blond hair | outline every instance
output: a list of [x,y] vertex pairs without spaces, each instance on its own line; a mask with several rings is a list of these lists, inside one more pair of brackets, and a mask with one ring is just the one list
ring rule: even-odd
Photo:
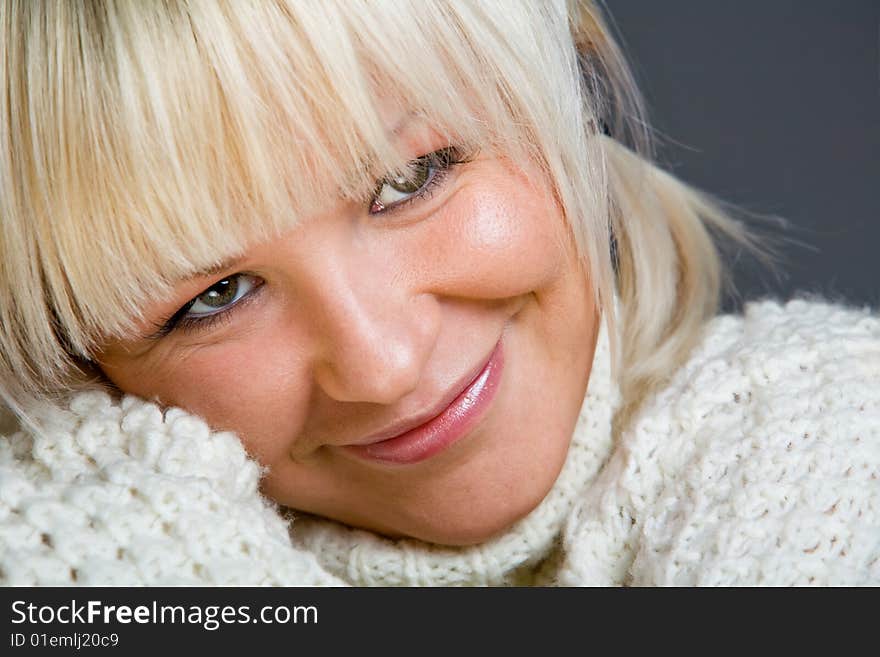
[[157,3],[8,0],[0,5],[0,387],[9,403],[22,404],[90,384],[84,363],[102,339],[127,335],[146,301],[163,297],[176,282],[286,228],[330,198],[364,199],[382,175],[403,165],[377,109],[377,89],[458,143],[536,162],[552,182],[589,271],[594,293],[612,326],[624,399],[634,404],[685,355],[718,303],[721,266],[708,226],[738,238],[744,232],[712,202],[654,166],[641,104],[627,67],[596,6],[587,1],[513,2],[358,2],[354,0],[235,2],[185,0]]

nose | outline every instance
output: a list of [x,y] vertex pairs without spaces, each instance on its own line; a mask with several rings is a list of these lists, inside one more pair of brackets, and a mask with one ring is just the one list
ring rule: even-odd
[[438,308],[434,297],[419,291],[405,282],[406,278],[386,262],[365,262],[363,258],[338,259],[338,253],[336,261],[329,266],[325,263],[316,279],[314,309],[311,313],[317,346],[314,373],[315,382],[330,398],[345,402],[366,402],[391,405],[417,388],[435,344],[439,327]]

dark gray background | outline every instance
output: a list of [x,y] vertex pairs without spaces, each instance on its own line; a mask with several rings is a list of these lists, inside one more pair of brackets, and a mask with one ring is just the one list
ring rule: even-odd
[[[784,257],[778,277],[763,270],[750,258],[740,258],[734,268],[736,282],[744,299],[770,295],[785,298],[804,292],[880,308],[880,47],[880,0],[736,0],[607,0],[605,4],[647,100],[650,117],[661,138],[660,161],[682,178],[752,213],[783,216],[791,224],[778,248]],[[728,297],[725,306],[735,307],[738,300]]]

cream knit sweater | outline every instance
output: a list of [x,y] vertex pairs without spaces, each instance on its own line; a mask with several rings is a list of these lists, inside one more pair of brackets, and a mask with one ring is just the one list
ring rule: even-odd
[[783,306],[768,301],[747,306],[744,316],[720,316],[711,322],[703,341],[661,391],[645,404],[624,434],[612,436],[611,424],[618,397],[611,379],[606,335],[601,336],[588,389],[566,464],[553,490],[533,512],[503,534],[475,548],[443,548],[412,540],[394,541],[317,518],[285,515],[258,493],[260,469],[232,434],[212,432],[196,417],[131,398],[118,402],[101,393],[78,393],[64,407],[49,404],[34,411],[39,431],[23,430],[0,440],[0,583],[11,585],[174,585],[178,584],[355,585],[559,584],[564,585],[880,585],[880,317],[830,304],[796,301]]

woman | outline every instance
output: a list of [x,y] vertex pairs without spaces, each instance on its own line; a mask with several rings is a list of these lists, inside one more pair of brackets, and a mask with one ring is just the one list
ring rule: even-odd
[[620,54],[592,3],[276,3],[7,3],[3,6],[2,283],[2,391],[24,427],[2,443],[2,578],[8,583],[68,584],[588,584],[875,583],[879,581],[880,323],[875,315],[820,303],[755,304],[741,317],[715,318],[722,267],[709,231],[746,243],[749,236],[710,201],[651,165],[637,96]]

